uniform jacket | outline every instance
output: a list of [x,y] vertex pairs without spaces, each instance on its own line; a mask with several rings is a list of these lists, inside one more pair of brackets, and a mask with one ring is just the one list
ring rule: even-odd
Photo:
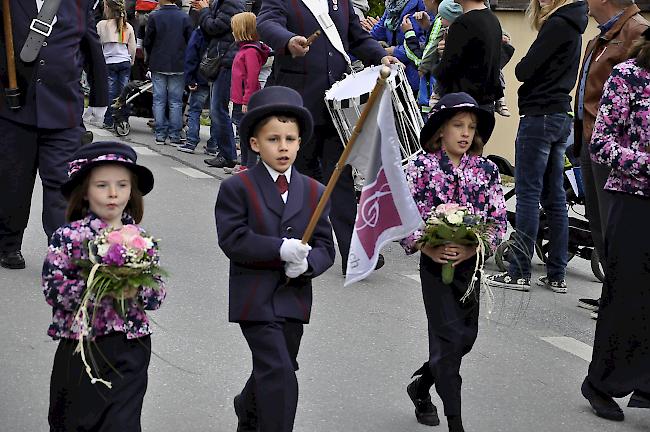
[[[441,204],[449,203],[459,204],[471,210],[482,217],[483,221],[493,225],[488,234],[490,248],[493,252],[500,243],[506,232],[507,223],[505,202],[498,170],[494,163],[480,156],[464,154],[458,167],[454,167],[447,155],[442,149],[432,153],[423,153],[408,163],[406,175],[409,188],[422,217],[426,221],[430,216],[433,209]],[[418,230],[400,242],[408,254],[416,252],[415,244],[422,235],[422,231]]]
[[[9,109],[6,105],[4,97],[0,94],[0,117],[16,122],[48,129],[62,129],[80,126],[82,112],[84,104],[80,81],[83,68],[87,71],[91,89],[90,106],[108,106],[107,70],[100,42],[97,34],[92,8],[95,0],[62,1],[57,13],[57,21],[40,50],[38,58],[34,62],[27,64],[20,60],[19,55],[28,36],[30,23],[37,17],[36,0],[10,0],[13,26],[14,49],[16,57],[16,69],[19,88],[21,92],[22,108],[15,111]],[[0,81],[3,87],[8,86],[7,69],[4,32],[0,32]]]
[[262,67],[266,62],[270,53],[270,48],[266,45],[259,42],[239,42],[239,50],[233,61],[232,68],[230,100],[234,103],[242,105],[247,105],[250,98],[256,91],[260,90],[261,86],[259,82],[259,74]]
[[168,72],[183,73],[185,51],[193,29],[188,15],[175,5],[165,5],[151,13],[147,22],[145,37],[143,43],[149,63],[149,69],[153,72]]
[[[406,74],[412,89],[417,93],[419,85],[418,64],[421,59],[410,55],[411,53],[405,49],[405,34],[401,29],[401,23],[393,32],[385,27],[386,11],[377,24],[372,28],[371,35],[375,40],[384,41],[390,46],[395,46],[393,55],[401,61],[406,67]],[[413,35],[420,45],[426,44],[426,33],[412,16],[416,12],[426,10],[422,0],[409,0],[401,11],[400,18],[400,24],[406,14],[410,15],[409,19],[413,27]]]
[[[80,268],[74,261],[89,258],[83,242],[93,239],[99,232],[107,227],[106,223],[91,212],[83,219],[72,222],[57,229],[52,236],[42,271],[42,287],[47,303],[53,307],[53,321],[48,330],[48,335],[54,339],[66,338],[79,339],[79,328],[73,325],[75,312],[79,306],[86,287],[86,280],[80,274]],[[97,309],[91,333],[91,339],[114,332],[124,332],[129,339],[145,336],[151,333],[148,319],[144,310],[154,310],[159,308],[167,293],[161,280],[158,289],[142,288],[137,298],[129,301],[126,315],[127,319],[123,319],[115,310],[112,299],[103,299]],[[126,224],[133,223],[133,219],[125,214],[122,221]]]
[[266,167],[260,162],[255,167],[224,181],[220,187],[215,208],[215,213],[219,245],[230,260],[229,299],[229,318],[231,322],[252,321],[279,321],[290,318],[309,323],[312,299],[312,289],[311,278],[318,276],[332,266],[335,254],[331,226],[328,220],[329,207],[322,213],[310,243],[312,247],[308,257],[309,268],[307,274],[292,280],[289,285],[285,285],[284,263],[280,259],[280,248],[284,238],[301,238],[324,190],[322,185],[309,177],[302,175],[293,167],[289,185],[287,204],[284,203]]
[[[650,24],[646,19],[641,16],[639,8],[634,4],[625,9],[623,13],[610,30],[603,34],[597,36],[588,43],[583,62],[587,61],[591,53],[591,60],[589,65],[583,63],[578,76],[582,78],[584,67],[588,67],[588,72],[584,92],[584,107],[582,121],[575,115],[574,132],[574,145],[573,150],[575,155],[579,156],[582,144],[590,142],[593,129],[605,82],[609,77],[614,66],[626,60],[628,51],[633,43]],[[578,113],[578,97],[575,97],[575,112]],[[579,94],[579,87],[575,94]]]
[[650,71],[636,65],[635,60],[631,59],[614,67],[611,76],[606,82],[592,137],[590,150],[594,161],[613,168],[604,187],[608,190],[637,195],[650,198]]
[[[325,91],[331,88],[334,83],[342,78],[348,67],[344,58],[330,43],[327,37],[323,34],[312,44],[308,53],[304,57],[293,58],[286,48],[289,40],[296,35],[307,37],[314,33],[320,27],[312,14],[301,1],[291,0],[264,0],[258,19],[258,30],[261,39],[271,47],[275,53],[272,79],[274,84],[292,88],[300,93],[316,124],[321,125],[328,123],[329,116],[324,100]],[[351,53],[366,65],[379,64],[387,52],[361,27],[350,0],[337,0],[338,10],[333,9],[332,0],[328,0],[330,16],[339,32],[346,52]]]
[[246,4],[244,0],[214,0],[209,9],[205,8],[200,11],[198,22],[204,33],[208,42],[208,55],[212,57],[222,56],[220,63],[220,68],[231,68],[234,57],[237,53],[238,47],[234,40],[230,23],[233,16],[246,10]]

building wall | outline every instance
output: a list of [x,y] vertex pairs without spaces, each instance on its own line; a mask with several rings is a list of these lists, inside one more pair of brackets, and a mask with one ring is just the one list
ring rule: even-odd
[[[538,33],[531,28],[523,12],[519,11],[497,11],[496,14],[501,22],[502,28],[509,32],[512,39],[512,43],[516,50],[511,60],[504,69],[506,84],[506,99],[512,115],[509,119],[496,114],[496,129],[485,148],[485,154],[497,154],[505,157],[514,163],[514,145],[517,131],[519,116],[517,102],[517,91],[520,84],[514,74],[515,66],[526,53]],[[595,20],[590,18],[589,25],[583,36],[583,52],[588,41],[599,33]],[[650,13],[644,13],[645,18],[650,20]]]

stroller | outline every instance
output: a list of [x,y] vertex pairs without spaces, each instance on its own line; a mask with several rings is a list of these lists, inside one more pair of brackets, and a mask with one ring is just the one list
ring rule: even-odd
[[152,107],[153,101],[152,82],[148,80],[141,81],[137,80],[128,83],[124,88],[120,95],[114,100],[112,105],[114,122],[114,127],[115,133],[119,136],[127,136],[130,132],[129,117],[132,115],[149,118],[153,117]]
[[[592,271],[598,280],[604,281],[604,276],[597,251],[594,246],[588,220],[569,215],[568,256],[569,261],[576,256],[590,261]],[[567,202],[572,214],[583,216],[575,210],[574,206],[584,204],[584,198],[579,167],[574,167],[567,158],[565,164],[564,188],[566,192]],[[540,207],[540,217],[539,226],[535,243],[535,252],[542,262],[546,263],[548,255],[550,231],[544,209]],[[508,239],[499,246],[495,253],[495,261],[501,271],[507,271],[510,252],[516,241],[516,235],[514,231]],[[514,176],[514,167],[504,158],[495,155],[491,155],[486,157],[496,164],[499,171],[502,175]],[[507,220],[513,228],[516,222],[515,212],[507,210]],[[505,194],[506,202],[515,196],[515,188]]]

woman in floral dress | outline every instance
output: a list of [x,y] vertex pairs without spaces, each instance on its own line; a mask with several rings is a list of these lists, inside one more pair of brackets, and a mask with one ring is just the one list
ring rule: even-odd
[[612,171],[604,188],[610,195],[609,219],[605,236],[606,258],[606,275],[597,322],[592,359],[587,376],[582,385],[582,393],[589,401],[596,415],[619,422],[625,418],[623,412],[614,399],[632,394],[627,407],[650,408],[650,229],[646,226],[650,211],[650,29],[647,29],[631,51],[631,59],[616,66],[605,85],[590,147],[592,159],[596,162],[610,167]]
[[[446,95],[437,103],[420,135],[420,142],[425,152],[409,163],[406,173],[409,187],[424,220],[428,219],[432,210],[441,204],[458,204],[478,215],[491,227],[488,233],[490,249],[495,250],[506,231],[506,209],[497,166],[481,156],[484,143],[490,136],[494,127],[494,115],[479,108],[477,102],[466,93],[452,93]],[[401,241],[408,255],[420,250],[420,274],[425,308],[428,321],[429,347],[429,359],[413,376],[420,376],[407,387],[407,391],[415,406],[417,422],[431,426],[439,424],[436,406],[432,404],[429,391],[433,383],[442,401],[450,432],[464,432],[461,417],[461,378],[459,373],[462,357],[470,351],[477,337],[479,308],[478,290],[464,302],[460,301],[473,276],[477,257],[475,247],[452,244],[447,244],[434,248],[417,244],[423,232],[417,231]],[[442,283],[441,269],[449,260],[455,263],[455,276],[451,285]]]

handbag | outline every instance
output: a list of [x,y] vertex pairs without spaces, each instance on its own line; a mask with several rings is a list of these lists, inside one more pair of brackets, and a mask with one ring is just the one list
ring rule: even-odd
[[221,66],[221,62],[224,57],[234,43],[232,42],[226,46],[226,47],[223,51],[218,49],[215,56],[209,56],[209,50],[206,50],[206,52],[202,58],[199,67],[199,73],[205,78],[210,81],[213,81],[217,77],[219,70]]

